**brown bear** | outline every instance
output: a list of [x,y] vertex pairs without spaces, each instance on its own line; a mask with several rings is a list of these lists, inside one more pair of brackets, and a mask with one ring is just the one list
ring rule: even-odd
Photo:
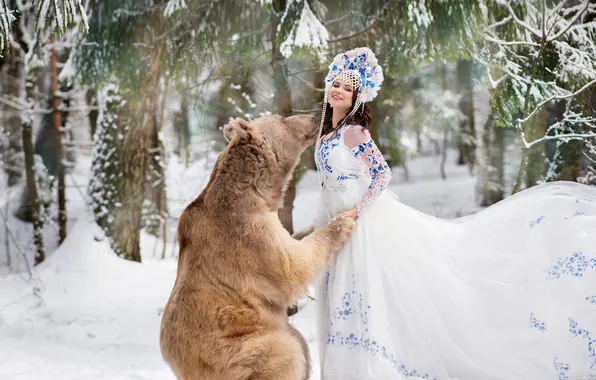
[[160,341],[162,355],[179,380],[301,380],[310,378],[309,348],[300,333],[288,323],[286,308],[304,292],[306,287],[324,267],[333,252],[339,251],[348,240],[354,227],[353,219],[333,220],[325,227],[313,232],[312,227],[293,236],[284,229],[277,215],[277,210],[281,207],[285,191],[301,153],[316,140],[317,126],[311,116],[282,117],[274,114],[248,122],[237,118],[224,127],[224,135],[229,143],[216,162],[208,184],[198,197],[186,207],[179,220],[178,239],[180,250],[176,280],[162,318]]

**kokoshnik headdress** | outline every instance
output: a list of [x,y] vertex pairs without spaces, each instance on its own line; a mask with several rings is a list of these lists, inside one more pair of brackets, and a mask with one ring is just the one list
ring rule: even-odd
[[[325,79],[325,89],[321,121],[315,148],[315,157],[318,150],[324,122],[329,94],[329,91],[335,81],[341,81],[350,83],[354,91],[357,91],[357,97],[352,111],[344,118],[344,122],[350,118],[365,103],[373,100],[377,95],[384,78],[382,68],[379,64],[373,52],[368,47],[361,47],[336,55],[329,66],[329,71]],[[319,167],[318,161],[316,166]]]

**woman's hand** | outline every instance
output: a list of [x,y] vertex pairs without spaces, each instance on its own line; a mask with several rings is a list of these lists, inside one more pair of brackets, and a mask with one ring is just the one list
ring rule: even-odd
[[356,207],[343,213],[338,215],[337,216],[336,218],[342,220],[340,219],[350,218],[356,221],[358,217],[358,210]]

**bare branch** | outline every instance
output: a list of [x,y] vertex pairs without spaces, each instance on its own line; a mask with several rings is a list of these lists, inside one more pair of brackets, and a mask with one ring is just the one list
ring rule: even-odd
[[328,40],[328,43],[334,43],[343,41],[351,39],[366,33],[375,28],[377,24],[382,20],[378,19],[371,24],[371,25],[366,28],[362,30],[347,36],[344,36],[333,39]]
[[292,112],[294,114],[309,114],[314,113],[321,112],[321,109],[317,109],[303,110],[299,110],[293,109]]
[[290,73],[289,72],[287,76],[289,77],[297,75],[302,73],[309,72],[314,72],[320,70],[317,68],[310,68],[308,69],[301,70],[294,72]]
[[324,26],[327,27],[336,23],[341,22],[353,14],[358,14],[358,12],[352,11],[345,14],[345,15],[341,17],[336,19],[328,20],[324,22],[323,23]]
[[370,25],[364,29],[347,36],[344,36],[333,39],[328,40],[327,42],[330,43],[334,43],[343,41],[351,39],[361,35],[367,33],[376,27],[380,21],[381,22],[384,19],[383,15],[385,11],[390,3],[389,1],[379,12],[377,16],[375,17],[375,21]]
[[302,78],[298,75],[295,76],[295,77],[308,86],[315,90],[315,91],[324,93],[325,91],[325,89],[318,88],[316,87],[312,84]]

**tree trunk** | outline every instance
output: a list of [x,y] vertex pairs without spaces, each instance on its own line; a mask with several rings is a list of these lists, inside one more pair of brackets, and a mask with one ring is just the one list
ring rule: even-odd
[[164,180],[162,183],[162,190],[160,193],[160,205],[159,207],[162,218],[162,231],[163,245],[161,259],[165,259],[166,252],[167,238],[167,218],[168,214],[167,207],[166,186]]
[[448,129],[446,126],[443,133],[442,149],[441,152],[441,156],[440,169],[441,177],[443,180],[447,179],[445,167],[447,157],[448,141]]
[[422,137],[420,129],[420,125],[416,126],[415,134],[416,136],[416,147],[418,155],[421,155],[422,153]]
[[188,167],[190,159],[190,127],[188,114],[189,110],[188,103],[188,95],[183,89],[181,96],[181,102],[179,111],[176,114],[174,120],[174,126],[177,139],[176,154],[184,160],[186,166]]
[[[286,0],[280,0],[277,7],[271,23],[272,63],[274,84],[277,109],[277,113],[286,117],[292,115],[292,102],[291,91],[287,75],[287,68],[284,62],[284,58],[280,51],[280,42],[277,35],[277,30],[279,22],[277,14],[281,14],[285,10],[286,4]],[[302,173],[297,173],[297,169],[292,178],[284,197],[283,208],[278,211],[279,218],[285,229],[291,234],[293,233],[293,205],[296,193],[296,182]]]
[[[88,112],[88,116],[90,125],[90,134],[91,140],[94,140],[97,127],[97,123],[99,111],[97,109],[93,109]],[[97,99],[97,89],[88,89],[85,94],[86,100],[87,105],[91,107],[97,107],[98,104]]]
[[157,99],[157,92],[161,71],[161,49],[159,45],[155,45],[150,57],[148,78],[142,81],[141,90],[134,98],[128,99],[129,103],[125,106],[124,117],[128,130],[122,142],[122,149],[120,153],[121,173],[126,173],[121,178],[119,188],[122,199],[121,205],[116,209],[114,221],[114,241],[126,259],[133,261],[141,262],[140,243],[140,233],[142,226],[142,213],[144,196],[145,180],[149,158],[149,153],[152,143],[153,128]]
[[167,237],[167,222],[168,212],[167,208],[166,181],[165,172],[167,165],[165,148],[163,142],[160,137],[160,131],[163,131],[166,102],[169,85],[168,79],[166,78],[164,91],[160,111],[159,124],[156,124],[156,129],[154,132],[154,146],[158,149],[160,158],[158,161],[154,155],[153,165],[157,170],[160,177],[159,190],[156,195],[159,197],[157,202],[162,230],[163,246],[161,258],[165,258]]
[[[596,174],[596,138],[594,137],[584,142],[582,152],[585,158],[583,165],[580,165],[580,170],[582,171],[582,175],[590,172]],[[580,97],[584,111],[589,115],[596,118],[596,84],[594,84],[590,90],[586,90],[588,93],[584,96]]]
[[492,147],[491,162],[492,167],[496,168],[497,180],[500,189],[492,191],[489,198],[492,200],[493,204],[503,199],[504,199],[505,179],[504,173],[505,161],[505,128],[497,127],[494,130],[494,142]]
[[503,150],[504,138],[504,128],[495,127],[494,122],[494,113],[491,111],[483,128],[482,135],[482,158],[478,176],[480,183],[480,194],[481,196],[480,205],[486,207],[496,203],[503,199],[503,195],[504,186],[503,182],[504,178],[503,172],[504,160]]
[[458,156],[458,165],[468,164],[470,169],[470,173],[472,173],[475,165],[475,151],[476,147],[473,94],[472,65],[472,60],[459,60],[457,63],[458,93],[462,95],[459,104],[460,111],[467,117],[460,122],[460,134],[458,140],[459,158]]
[[58,95],[59,88],[58,81],[57,57],[54,45],[54,38],[52,35],[50,38],[51,49],[50,58],[50,71],[52,86],[52,114],[56,143],[56,174],[58,182],[58,211],[59,245],[65,240],[67,232],[67,218],[66,207],[65,184],[65,175],[64,162],[65,158],[62,141],[62,114],[60,110],[60,99]]
[[[545,164],[545,146],[544,142],[542,142],[532,146],[527,152],[526,183],[526,189],[536,185],[539,181],[543,179]],[[544,136],[545,136],[547,128],[547,114],[546,107],[543,107],[528,123],[527,127],[525,129],[526,141],[531,142]]]
[[[32,216],[34,232],[34,243],[36,247],[35,264],[37,265],[45,260],[45,253],[43,237],[43,231],[45,218],[37,187],[34,152],[33,137],[33,113],[28,112],[23,118],[22,129],[22,141],[25,158],[27,192],[30,197],[32,205]],[[24,100],[26,101],[30,110],[36,107],[33,99],[35,99],[35,76],[34,69],[30,69],[25,73],[26,77],[25,89],[26,91]]]
[[[442,143],[441,152],[440,173],[443,180],[447,179],[445,167],[447,158],[448,141],[449,129],[449,123],[445,122],[443,124],[444,129],[443,134],[443,139]],[[443,93],[447,90],[447,67],[446,63],[442,62],[441,63],[437,63],[437,67],[439,76],[440,76]]]
[[557,176],[557,180],[577,182],[577,178],[579,177],[580,173],[581,154],[583,146],[583,141],[572,140],[561,144],[559,148],[561,151],[562,165]]
[[[7,136],[7,146],[3,148],[4,169],[7,175],[8,186],[15,186],[22,178],[24,165],[22,153],[23,152],[21,119],[19,113],[19,111],[7,105],[4,105],[4,121],[3,126],[4,132]],[[23,67],[16,49],[2,58],[7,67],[5,75],[6,80],[3,86],[3,92],[8,96],[19,98]]]
[[518,130],[518,141],[520,145],[521,149],[521,156],[520,163],[517,174],[515,183],[512,190],[512,195],[520,191],[526,171],[528,159],[528,149],[526,149],[520,136],[520,132]]

